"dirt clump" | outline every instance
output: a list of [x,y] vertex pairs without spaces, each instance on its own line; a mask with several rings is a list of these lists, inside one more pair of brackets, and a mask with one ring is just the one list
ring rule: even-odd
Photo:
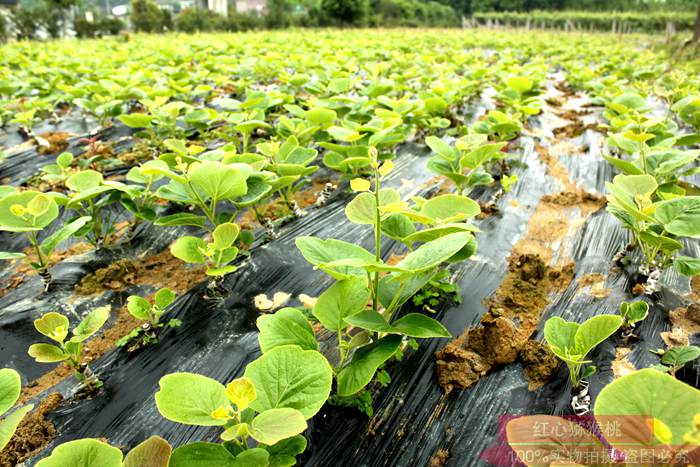
[[46,132],[38,135],[42,139],[37,140],[38,148],[38,152],[43,155],[56,153],[64,151],[69,145],[68,139],[71,135],[70,133],[62,132]]
[[[515,362],[521,354],[521,350],[527,345],[532,334],[537,330],[541,311],[545,308],[550,287],[549,276],[549,268],[540,256],[531,254],[525,254],[510,257],[508,273],[494,296],[487,300],[488,310],[481,319],[480,326],[467,329],[463,334],[436,353],[438,379],[442,387],[448,392],[456,387],[467,388],[488,372],[492,367]],[[526,350],[524,356],[530,358],[533,353]],[[533,369],[529,374],[537,374]]]
[[447,450],[440,448],[435,454],[430,461],[429,467],[442,467],[446,463],[449,458],[449,453]]
[[615,379],[632,373],[637,370],[635,366],[629,361],[627,357],[631,353],[631,349],[626,347],[621,347],[616,349],[616,358],[612,362],[612,369]]
[[590,273],[582,276],[578,283],[579,290],[586,288],[589,288],[590,295],[598,299],[607,297],[612,293],[611,289],[605,287],[605,281],[606,277],[600,273]]
[[61,394],[56,392],[48,395],[35,410],[26,415],[19,425],[16,431],[5,448],[0,453],[0,466],[5,467],[12,467],[32,457],[46,447],[50,441],[56,437],[57,431],[54,425],[49,421],[45,419],[45,415],[55,410],[63,400]]
[[519,357],[524,367],[524,372],[529,382],[528,389],[533,391],[543,386],[551,377],[555,372],[559,366],[560,362],[544,342],[528,340],[519,350]]

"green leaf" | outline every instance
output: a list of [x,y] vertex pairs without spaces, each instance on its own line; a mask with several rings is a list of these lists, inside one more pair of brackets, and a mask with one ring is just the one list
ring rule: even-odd
[[[349,259],[357,259],[369,262],[375,261],[375,255],[357,245],[339,240],[333,239],[322,240],[314,237],[305,236],[303,237],[297,237],[295,241],[297,247],[308,262],[315,266],[324,263],[329,263],[340,260]],[[336,279],[341,280],[351,276],[366,276],[364,269],[350,266],[343,266],[330,269],[324,267],[324,271],[328,273]]]
[[450,337],[451,335],[447,329],[439,322],[427,316],[417,313],[410,313],[390,324],[386,320],[382,315],[375,311],[371,310],[365,310],[345,318],[345,322],[352,325],[369,331],[403,335],[411,337],[423,338],[436,337]]
[[700,196],[687,196],[657,203],[657,207],[654,215],[664,226],[665,230],[672,234],[687,237],[700,238]]
[[68,357],[61,349],[53,345],[41,343],[39,344],[32,344],[28,350],[28,354],[40,363],[54,363],[66,360]]
[[304,452],[307,445],[306,439],[301,435],[297,435],[279,442],[272,446],[267,446],[263,447],[270,453],[269,463],[269,467],[290,467],[296,464],[296,456]]
[[617,331],[623,323],[622,317],[615,315],[610,315],[602,314],[590,318],[580,325],[574,337],[575,347],[581,355],[586,355],[595,347]]
[[269,445],[273,445],[280,441],[291,437],[303,432],[306,428],[307,424],[303,414],[297,410],[289,408],[275,408],[263,412],[254,418],[251,424],[252,430],[251,436],[260,443]]
[[[614,447],[621,450],[650,445],[655,441],[653,436],[649,436],[648,417],[653,417],[666,425],[672,434],[671,445],[679,446],[684,444],[683,437],[694,429],[693,417],[700,412],[700,391],[668,375],[653,369],[643,369],[613,381],[602,389],[596,400],[594,414],[601,424],[611,416],[622,417],[630,415],[635,417],[625,417],[626,422],[619,425],[623,432],[609,440]],[[625,445],[622,441],[629,442],[634,441],[637,446]]]
[[618,187],[633,198],[637,196],[645,198],[651,196],[658,187],[658,184],[653,176],[649,175],[625,175],[621,174],[614,177],[613,184]]
[[445,142],[441,139],[434,136],[428,136],[425,140],[426,144],[436,153],[444,158],[448,160],[456,160],[457,156],[456,150],[450,146]]
[[[356,224],[374,225],[376,223],[377,209],[375,193],[365,192],[358,195],[346,206],[345,211],[346,217],[352,222]],[[380,196],[380,206],[385,206],[400,201],[400,195],[395,189],[381,189],[379,194]]]
[[132,295],[127,298],[127,309],[131,315],[140,320],[146,321],[150,320],[150,312],[152,307],[149,301],[137,295]]
[[39,461],[36,465],[38,467],[121,467],[123,455],[120,450],[96,439],[79,439],[81,440],[70,441],[57,446],[52,452],[50,456]]
[[[560,317],[555,316],[547,320],[544,327],[544,335],[545,339],[552,350],[559,358],[565,361],[570,358],[567,349],[575,349],[575,335],[579,328],[579,323],[569,322]],[[583,358],[582,354],[580,357]]]
[[27,255],[23,253],[5,252],[0,252],[0,260],[11,260],[23,258],[27,257]]
[[159,309],[163,310],[173,303],[176,297],[175,292],[168,288],[162,288],[155,294],[154,299],[154,303]]
[[661,360],[663,364],[675,367],[681,367],[687,363],[695,360],[700,357],[700,347],[689,345],[685,346],[678,346],[669,348],[664,354]]
[[183,226],[181,225],[193,226],[203,228],[206,222],[206,218],[205,217],[189,213],[178,213],[167,216],[160,217],[154,221],[154,224],[158,226]]
[[221,467],[244,467],[237,463],[236,457],[232,454],[221,444],[202,442],[194,442],[176,448],[172,453],[168,467],[210,467],[214,466]]
[[630,324],[634,324],[643,320],[648,316],[649,305],[645,302],[640,300],[635,302],[622,302],[620,306],[620,310],[621,314],[626,321]]
[[446,194],[432,198],[424,203],[421,209],[421,213],[434,219],[439,223],[448,222],[457,222],[466,220],[477,216],[481,211],[479,204],[465,196],[450,194]]
[[124,124],[131,128],[147,128],[151,126],[152,119],[154,118],[149,115],[137,113],[121,115],[120,114],[119,118]]
[[305,116],[312,124],[317,125],[328,126],[333,124],[337,117],[337,113],[333,110],[321,107],[317,107],[309,110],[305,112]]
[[510,88],[520,93],[524,93],[532,89],[534,84],[530,78],[517,76],[513,76],[506,79],[506,85]]
[[247,188],[246,179],[238,168],[215,161],[206,161],[204,162],[192,164],[189,169],[188,174],[190,181],[196,186],[204,191],[210,199],[221,201],[226,200],[230,200],[244,196],[247,192]]
[[367,309],[351,315],[344,318],[345,323],[370,331],[375,332],[391,333],[393,330],[392,326],[387,322],[383,315],[376,311]]
[[289,345],[274,348],[246,366],[245,376],[251,379],[256,387],[258,398],[251,404],[251,408],[259,412],[275,408],[287,407],[299,410],[307,420],[317,413],[325,402],[330,394],[332,380],[332,370],[327,360],[319,352],[311,350],[304,350],[297,346]]
[[339,396],[343,397],[352,395],[356,393],[366,386],[372,379],[378,368],[392,356],[398,349],[401,344],[402,340],[401,336],[395,335],[390,335],[382,338],[377,341],[365,346],[359,348],[353,355],[351,362],[338,373],[338,386],[337,391]]
[[294,308],[283,308],[270,315],[263,315],[258,318],[256,323],[259,330],[259,334],[258,338],[261,350],[263,354],[276,347],[292,344],[297,345],[303,349],[308,350],[318,350],[318,345],[313,330],[306,317],[302,312]]
[[189,236],[185,236],[178,239],[171,245],[170,250],[171,254],[177,258],[188,263],[202,264],[207,262],[206,258],[202,252],[205,250],[206,246],[204,241],[200,238]]
[[99,307],[87,314],[85,318],[73,329],[73,337],[69,340],[74,343],[83,342],[97,332],[105,323],[109,319],[111,306],[107,305],[108,306]]
[[700,258],[695,258],[684,256],[678,256],[674,259],[673,264],[674,268],[680,273],[686,276],[692,276],[700,274]]
[[471,234],[464,232],[459,232],[446,235],[442,237],[424,244],[417,249],[408,254],[405,258],[396,265],[396,267],[408,270],[414,272],[421,272],[433,268],[446,261],[470,242]]
[[41,249],[44,255],[50,256],[57,246],[67,240],[93,219],[89,216],[84,216],[78,218],[71,222],[65,225],[48,237],[41,243]]
[[21,390],[21,380],[18,372],[9,368],[0,369],[0,417],[13,406],[19,397]]
[[234,467],[269,467],[269,452],[262,448],[252,448],[244,451],[237,456],[235,462]]
[[225,390],[228,400],[235,405],[238,411],[241,411],[247,409],[251,402],[255,400],[257,397],[256,391],[252,381],[248,378],[242,377],[243,378],[238,378],[232,381],[226,386]]
[[407,336],[421,338],[451,337],[450,332],[438,321],[425,315],[417,313],[410,313],[402,317],[392,323],[395,330]]
[[156,404],[161,415],[167,419],[183,424],[203,426],[222,426],[226,424],[227,420],[213,417],[212,414],[219,409],[229,407],[229,401],[224,386],[216,380],[201,375],[186,372],[169,374],[160,379],[160,389],[155,395]]
[[34,198],[41,196],[45,198],[44,194],[34,191],[26,191],[19,193],[14,193],[8,194],[0,198],[0,230],[15,232],[20,232],[41,230],[49,225],[58,217],[59,211],[58,205],[51,198],[48,208],[39,217],[33,217],[29,215],[22,216],[18,216],[13,213],[13,208],[16,206],[26,207]]
[[369,300],[370,294],[366,277],[352,277],[335,283],[320,295],[313,308],[313,315],[329,330],[336,332],[346,327],[344,319],[349,316],[359,312],[365,307]]
[[38,332],[47,337],[57,342],[63,342],[68,335],[69,327],[69,321],[67,317],[59,313],[53,312],[49,312],[38,319],[34,321],[34,325]]
[[11,439],[17,428],[26,414],[33,409],[34,405],[30,404],[19,408],[0,421],[0,451],[3,450]]
[[348,142],[353,142],[358,140],[362,138],[362,135],[356,131],[342,127],[336,126],[330,126],[326,131],[335,139],[339,141]]
[[168,467],[169,460],[172,452],[172,448],[168,442],[159,436],[152,436],[138,445],[129,452],[126,456],[122,467]]
[[399,213],[395,213],[388,216],[387,218],[382,220],[381,225],[382,233],[391,238],[400,241],[416,232],[414,224],[410,221],[408,217]]
[[216,227],[212,235],[214,246],[217,249],[224,249],[232,246],[238,236],[240,229],[236,224],[230,223],[223,223]]

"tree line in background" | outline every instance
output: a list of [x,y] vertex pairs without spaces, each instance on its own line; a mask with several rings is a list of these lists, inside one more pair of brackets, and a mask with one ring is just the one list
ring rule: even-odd
[[[297,27],[349,26],[366,27],[382,26],[386,27],[399,26],[411,27],[426,26],[452,27],[461,25],[462,17],[483,16],[483,12],[501,12],[505,14],[543,14],[575,9],[580,11],[595,12],[607,11],[644,13],[650,11],[695,12],[698,0],[516,0],[268,0],[264,15],[238,13],[232,5],[228,17],[203,8],[188,8],[173,14],[169,8],[163,8],[153,0],[131,0],[129,21],[133,30],[140,32],[160,32],[177,30],[185,32],[204,31],[243,31],[253,29]],[[22,0],[22,7],[13,10],[9,18],[0,17],[0,41],[7,36],[11,23],[18,39],[34,39],[41,30],[51,37],[61,37],[70,23],[78,38],[117,34],[128,27],[119,18],[97,14],[88,20],[85,14],[88,0]],[[80,12],[71,19],[66,15],[71,7]]]

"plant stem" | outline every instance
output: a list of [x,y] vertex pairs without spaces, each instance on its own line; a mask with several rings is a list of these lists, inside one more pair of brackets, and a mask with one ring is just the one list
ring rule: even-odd
[[[378,163],[375,158],[374,164],[375,180],[375,195],[376,209],[375,232],[375,259],[378,264],[381,260],[381,224],[380,201],[380,176],[378,168]],[[373,303],[373,311],[378,311],[378,304],[379,271],[374,272]]]

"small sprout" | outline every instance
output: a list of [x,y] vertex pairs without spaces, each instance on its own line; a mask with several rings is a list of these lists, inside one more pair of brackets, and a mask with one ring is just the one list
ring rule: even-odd
[[[91,222],[91,217],[87,216],[80,217],[65,224],[55,232],[47,237],[43,241],[39,241],[38,233],[48,227],[59,217],[59,207],[53,196],[34,191],[15,192],[11,191],[0,198],[0,230],[12,232],[22,232],[33,247],[36,257],[30,264],[35,271],[42,277],[46,291],[51,287],[51,276],[49,272],[50,260],[51,255],[59,245],[78,233]],[[0,259],[17,259],[28,258],[24,253],[0,252]]]
[[690,345],[685,346],[679,346],[671,347],[665,351],[661,349],[651,352],[661,356],[661,364],[652,367],[660,371],[667,372],[675,377],[676,372],[684,367],[688,363],[700,358],[700,347]]
[[132,349],[137,348],[142,345],[150,345],[158,342],[155,331],[164,326],[173,327],[177,327],[181,325],[181,321],[176,319],[171,319],[166,323],[161,322],[161,318],[165,313],[168,307],[175,301],[176,293],[166,287],[156,292],[153,303],[138,295],[132,295],[127,298],[127,309],[132,316],[144,322],[144,324],[117,342],[117,346],[123,346],[133,339],[140,337],[140,341]]
[[637,301],[635,302],[622,302],[620,305],[620,314],[624,321],[622,327],[624,329],[629,330],[635,327],[636,323],[640,322],[648,316],[649,306],[645,301]]
[[592,365],[585,366],[591,361],[585,360],[588,353],[619,329],[623,322],[623,318],[616,315],[603,314],[590,318],[581,324],[567,321],[559,317],[552,317],[545,322],[544,333],[545,339],[554,354],[566,364],[569,370],[572,388],[577,390],[581,388],[583,380],[595,373],[596,367]]
[[83,389],[90,393],[100,388],[102,384],[82,360],[81,355],[85,341],[99,331],[109,318],[110,312],[110,306],[104,306],[91,311],[72,331],[72,337],[67,340],[69,332],[69,321],[67,317],[59,313],[51,312],[45,314],[34,322],[35,328],[42,334],[58,344],[57,345],[42,343],[34,344],[29,347],[28,353],[39,363],[53,363],[65,361],[73,370]]

